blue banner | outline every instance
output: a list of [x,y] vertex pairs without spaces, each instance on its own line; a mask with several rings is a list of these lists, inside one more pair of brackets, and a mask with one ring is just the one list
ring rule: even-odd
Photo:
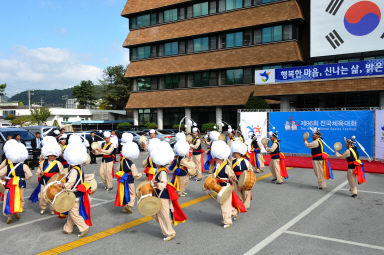
[[281,82],[309,81],[312,80],[335,79],[341,78],[360,77],[382,75],[384,75],[384,59],[380,59],[376,60],[372,60],[356,62],[342,63],[298,67],[275,69],[275,78],[274,82],[278,83]]
[[[312,132],[310,128],[319,128],[322,134],[323,140],[333,149],[334,142],[341,142],[343,145],[343,153],[346,149],[344,141],[344,137],[349,138],[353,136],[363,145],[369,155],[373,157],[374,137],[374,128],[373,111],[312,111],[310,112],[273,112],[269,114],[269,130],[275,127],[278,132],[279,138],[281,141],[281,151],[284,153],[290,153],[311,154],[310,149],[306,148],[303,141],[303,136],[304,132],[309,132],[310,136],[308,142],[312,142]],[[330,155],[334,155],[328,148],[324,147],[325,151]],[[359,149],[360,156],[367,156]]]

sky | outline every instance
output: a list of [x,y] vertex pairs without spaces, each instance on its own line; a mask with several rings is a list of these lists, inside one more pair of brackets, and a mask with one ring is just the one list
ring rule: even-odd
[[128,33],[128,19],[120,16],[127,0],[0,0],[0,84],[7,82],[6,95],[10,96],[29,89],[60,89],[69,88],[79,84],[81,80],[91,80],[96,82],[102,77],[103,69],[109,66],[129,63],[129,50],[121,47]]

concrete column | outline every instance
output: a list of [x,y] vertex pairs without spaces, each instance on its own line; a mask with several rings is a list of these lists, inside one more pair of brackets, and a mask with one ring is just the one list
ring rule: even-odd
[[290,97],[288,96],[281,96],[280,99],[280,110],[283,111],[288,111],[290,108]]
[[384,92],[380,92],[379,96],[380,98],[380,108],[384,108]]
[[[216,107],[216,123],[218,123],[222,121],[222,107]],[[217,125],[218,131],[220,132],[222,131],[222,127],[221,125]]]
[[138,126],[139,124],[139,113],[138,109],[135,109],[133,112],[133,121],[135,126]]
[[187,132],[190,133],[191,131],[191,127],[192,126],[188,125],[189,119],[187,118],[191,118],[191,108],[185,108],[185,116],[187,117],[185,121],[185,124]]
[[158,129],[162,130],[163,128],[163,109],[159,108],[157,110],[157,121]]

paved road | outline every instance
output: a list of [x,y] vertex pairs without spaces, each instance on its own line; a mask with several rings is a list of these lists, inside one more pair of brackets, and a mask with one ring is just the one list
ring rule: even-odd
[[[99,190],[92,197],[92,219],[94,225],[86,238],[80,240],[74,235],[62,235],[64,220],[48,215],[40,216],[38,206],[27,201],[21,220],[9,225],[5,224],[5,216],[0,220],[0,239],[3,244],[1,248],[3,254],[34,254],[59,247],[55,252],[64,251],[68,254],[107,254],[124,252],[142,254],[295,254],[384,254],[384,230],[382,220],[384,216],[384,175],[367,174],[367,183],[358,187],[361,191],[358,198],[354,199],[349,196],[345,172],[334,172],[335,180],[328,181],[328,189],[318,191],[313,171],[309,169],[292,169],[288,171],[289,178],[284,185],[271,184],[268,168],[265,173],[258,175],[259,179],[253,191],[253,199],[249,213],[241,214],[238,222],[228,229],[222,227],[219,205],[214,199],[207,199],[201,188],[203,182],[191,182],[187,196],[179,200],[183,205],[189,221],[176,227],[177,237],[169,242],[164,242],[158,225],[147,218],[143,218],[136,210],[130,215],[121,213],[121,209],[113,206],[116,189],[116,182],[114,192],[108,192],[103,189],[103,185],[99,182]],[[27,185],[26,197],[30,195],[37,182],[35,177]],[[87,165],[86,173],[92,173],[99,165]],[[140,158],[135,162],[138,166],[147,154],[142,152]],[[6,243],[17,241],[17,246]]]

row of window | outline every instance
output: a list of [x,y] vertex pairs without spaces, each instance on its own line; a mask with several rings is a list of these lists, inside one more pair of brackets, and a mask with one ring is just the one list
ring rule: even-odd
[[333,64],[336,63],[343,63],[354,62],[370,60],[380,59],[384,59],[384,56],[377,56],[373,57],[364,57],[350,58],[346,59],[332,60],[320,61],[314,62],[314,65]]
[[298,30],[296,25],[292,24],[286,24],[284,25],[280,25],[253,29],[249,29],[242,31],[228,33],[224,33],[192,39],[182,40],[153,45],[136,47],[130,48],[130,60],[132,61],[151,58],[194,53],[205,51],[237,47],[261,44],[296,39],[298,39]]
[[[254,82],[254,72],[255,68],[245,68],[233,69],[217,71],[206,71],[187,74],[182,74],[168,75],[157,77],[153,77],[137,78],[132,80],[133,87],[133,91],[159,90],[166,89],[189,88],[196,87],[217,86],[222,85],[245,84],[250,84]],[[282,65],[277,65],[275,66],[266,66],[260,69],[282,68]],[[291,65],[286,65],[283,67],[288,67]]]
[[282,0],[211,0],[186,6],[175,8],[165,10],[137,16],[130,17],[129,21],[129,25],[130,29],[135,29],[150,26],[192,18],[207,15],[228,11],[236,9],[254,6],[278,1]]

